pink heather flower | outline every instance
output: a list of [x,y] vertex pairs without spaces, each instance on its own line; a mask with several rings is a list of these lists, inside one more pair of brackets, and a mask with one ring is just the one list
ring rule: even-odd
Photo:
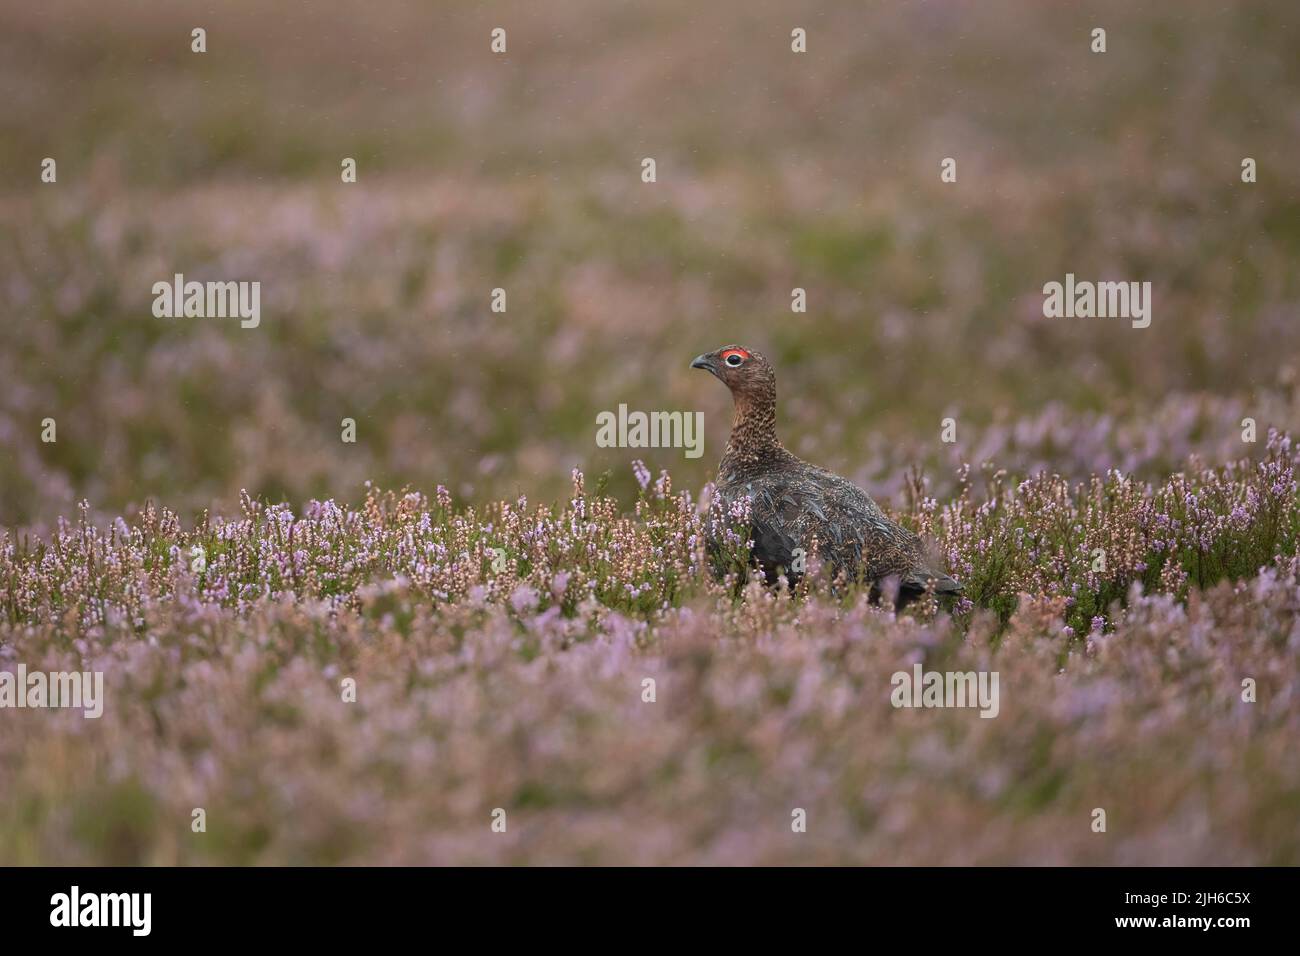
[[517,613],[524,614],[532,612],[538,605],[538,595],[535,589],[526,584],[521,584],[513,590],[510,599],[511,606]]
[[641,490],[644,491],[648,486],[651,479],[651,473],[643,461],[637,459],[632,462],[632,466],[636,479]]

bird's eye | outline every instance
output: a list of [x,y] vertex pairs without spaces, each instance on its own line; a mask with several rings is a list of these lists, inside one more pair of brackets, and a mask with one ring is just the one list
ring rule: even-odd
[[733,367],[737,367],[741,365],[743,361],[740,355],[736,353],[732,353],[725,359],[726,365]]

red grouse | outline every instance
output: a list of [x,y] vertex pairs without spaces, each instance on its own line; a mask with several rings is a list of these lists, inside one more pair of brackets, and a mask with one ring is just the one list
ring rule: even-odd
[[776,436],[776,394],[774,369],[761,353],[732,345],[698,356],[690,365],[711,372],[731,390],[735,407],[732,431],[720,463],[716,489],[727,505],[748,497],[751,522],[752,555],[771,583],[783,572],[793,583],[799,576],[791,572],[797,547],[811,556],[815,542],[818,555],[831,565],[832,574],[870,583],[876,597],[885,579],[897,579],[899,607],[932,588],[939,595],[960,593],[960,583],[928,566],[920,538],[889,519],[869,495],[842,477],[802,460],[784,448]]

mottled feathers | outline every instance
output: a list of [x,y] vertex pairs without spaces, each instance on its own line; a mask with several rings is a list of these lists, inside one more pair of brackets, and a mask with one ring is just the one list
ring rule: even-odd
[[777,439],[775,424],[776,400],[774,372],[762,354],[737,346],[728,346],[695,358],[691,366],[708,370],[730,388],[736,404],[731,436],[720,463],[716,489],[728,505],[742,498],[749,499],[753,557],[770,582],[783,573],[793,582],[800,576],[794,569],[797,548],[830,564],[832,573],[872,584],[877,594],[887,582],[895,582],[900,606],[931,588],[938,594],[959,594],[962,585],[931,566],[919,537],[890,520],[868,494],[840,476],[802,460],[785,449]]

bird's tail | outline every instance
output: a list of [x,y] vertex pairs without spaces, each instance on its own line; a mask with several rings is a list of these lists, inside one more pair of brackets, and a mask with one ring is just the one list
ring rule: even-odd
[[901,580],[901,587],[916,591],[925,591],[932,586],[935,593],[941,595],[953,595],[960,594],[963,590],[963,586],[956,580],[944,573],[931,571],[927,569],[921,569],[907,573]]

